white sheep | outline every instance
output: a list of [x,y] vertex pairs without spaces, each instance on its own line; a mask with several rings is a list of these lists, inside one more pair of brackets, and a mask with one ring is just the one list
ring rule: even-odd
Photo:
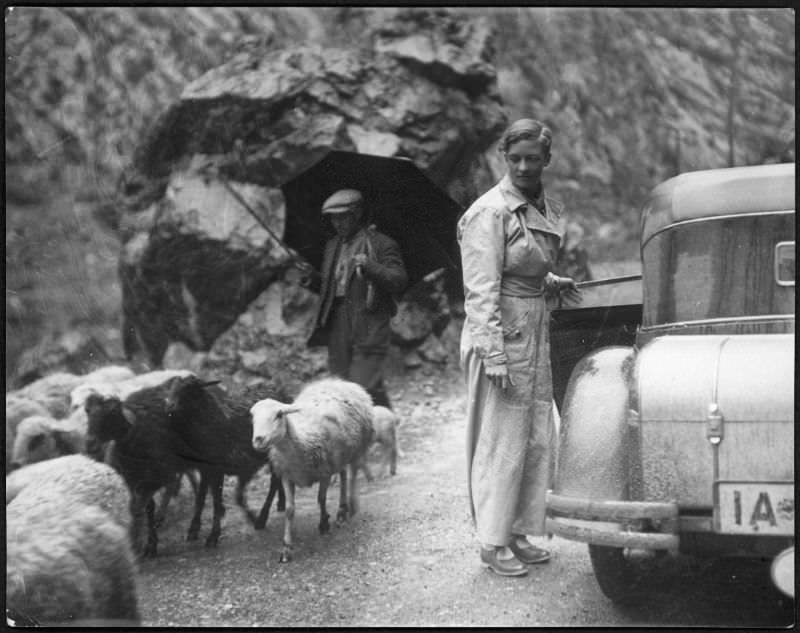
[[18,427],[21,421],[32,416],[50,416],[50,412],[42,404],[31,399],[17,394],[12,393],[6,395],[6,459],[5,463],[7,472],[9,471],[13,453],[13,449]]
[[[390,474],[395,476],[398,453],[398,447],[397,430],[400,424],[400,418],[395,412],[385,406],[373,406],[373,424],[374,432],[372,445],[380,447],[383,466],[388,465]],[[364,474],[368,481],[372,481],[373,477],[365,458],[363,465]]]
[[[136,375],[129,368],[120,366],[106,366],[82,377],[88,382],[82,382],[70,391],[71,411],[67,417],[57,419],[40,410],[17,424],[13,432],[7,427],[7,470],[47,459],[69,454],[84,452],[88,421],[84,406],[86,399],[91,392],[117,396],[123,399],[128,395],[143,388],[160,385],[173,377],[191,375],[189,370],[159,370]],[[23,402],[34,402],[15,395],[15,407],[21,410]],[[163,519],[169,497],[169,493],[162,502],[161,514]]]
[[134,377],[137,374],[130,367],[123,365],[108,365],[94,370],[84,376],[85,380],[90,381],[119,381]]
[[253,448],[266,452],[274,472],[283,480],[286,493],[286,505],[283,547],[280,562],[288,562],[292,555],[292,527],[295,505],[295,486],[308,487],[318,482],[318,501],[320,509],[319,529],[322,534],[329,530],[328,514],[326,510],[326,493],[332,476],[338,472],[340,479],[340,502],[336,522],[342,522],[356,513],[358,506],[355,481],[358,467],[362,464],[373,435],[373,403],[367,392],[359,385],[336,378],[325,378],[306,385],[290,405],[271,399],[258,400],[250,409],[253,420]]
[[123,400],[132,393],[141,389],[160,385],[174,377],[184,377],[194,374],[189,370],[176,369],[156,370],[136,375],[131,372],[127,375],[115,376],[111,374],[104,376],[94,373],[87,376],[85,381],[74,388],[70,393],[70,404],[71,410],[83,409],[88,396],[93,393],[104,397],[117,397]]
[[57,372],[41,378],[11,393],[31,399],[43,405],[53,417],[58,418],[66,416],[70,412],[69,399],[70,391],[86,379],[85,378],[68,372]]
[[130,543],[130,494],[122,478],[109,466],[80,455],[74,455],[50,460],[16,470],[6,481],[7,496],[6,519],[7,547],[6,607],[15,613],[43,624],[67,624],[76,620],[113,620],[135,625],[140,621],[137,603],[134,555]]
[[[123,380],[136,375],[129,367],[112,365],[100,368],[82,376],[66,372],[56,372],[35,381],[18,390],[6,394],[6,471],[8,472],[12,459],[18,424],[24,419],[33,416],[48,416],[54,419],[62,419],[77,408],[70,406],[71,392],[85,382],[92,384]],[[66,453],[62,451],[48,455],[52,457]],[[21,463],[29,463],[27,459]]]
[[61,420],[57,420],[49,416],[31,416],[22,421],[18,426],[13,446],[10,468],[15,469],[27,465],[61,456],[85,452],[88,418],[85,411],[78,410],[69,417]]

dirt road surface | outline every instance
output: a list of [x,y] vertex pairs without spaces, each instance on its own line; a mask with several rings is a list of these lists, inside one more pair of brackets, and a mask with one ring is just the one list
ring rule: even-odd
[[[191,492],[187,485],[171,507],[162,531],[158,559],[141,562],[139,579],[141,612],[145,626],[271,627],[454,626],[727,626],[738,627],[785,626],[793,622],[793,606],[771,588],[766,565],[690,564],[679,561],[654,583],[653,597],[646,603],[622,611],[605,598],[596,585],[585,545],[555,538],[546,544],[554,554],[550,563],[531,567],[528,577],[500,578],[480,565],[466,497],[464,450],[464,391],[457,368],[438,372],[422,369],[390,382],[390,395],[403,420],[400,435],[401,456],[396,476],[376,472],[373,483],[361,479],[361,511],[346,524],[320,536],[315,490],[299,489],[295,528],[295,557],[290,563],[278,563],[284,515],[273,511],[264,531],[254,531],[233,503],[231,486],[226,484],[226,518],[218,548],[205,549],[202,540],[210,527],[210,503],[206,507],[200,541],[185,542],[191,507]],[[269,480],[262,475],[249,487],[249,504],[255,508],[262,504]],[[328,494],[329,512],[335,516],[339,487],[333,486]]]

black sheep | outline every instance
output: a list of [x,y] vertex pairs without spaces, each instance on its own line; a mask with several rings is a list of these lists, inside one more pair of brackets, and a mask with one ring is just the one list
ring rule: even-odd
[[[214,518],[224,513],[222,505],[222,484],[224,475],[236,475],[238,479],[235,499],[256,529],[263,529],[267,521],[270,507],[276,494],[278,495],[278,511],[285,509],[285,493],[279,477],[272,475],[266,500],[257,516],[247,506],[244,491],[247,484],[268,461],[265,455],[252,448],[252,423],[249,409],[259,397],[249,391],[229,396],[214,383],[219,381],[204,382],[194,375],[173,380],[165,402],[171,430],[180,438],[180,444],[188,452],[189,460],[201,455],[201,479],[196,502],[195,512],[189,531],[189,539],[197,538],[206,494],[210,486],[215,509]],[[215,522],[207,543],[218,536],[218,528]]]
[[[84,404],[88,419],[87,440],[87,453],[96,459],[110,463],[123,477],[131,492],[131,511],[133,518],[132,540],[136,551],[146,556],[155,556],[157,545],[153,495],[160,488],[173,485],[178,474],[194,466],[178,455],[174,434],[170,431],[164,404],[168,383],[154,387],[145,388],[131,394],[123,401],[113,396],[90,395]],[[147,516],[147,540],[144,544],[143,521]]]

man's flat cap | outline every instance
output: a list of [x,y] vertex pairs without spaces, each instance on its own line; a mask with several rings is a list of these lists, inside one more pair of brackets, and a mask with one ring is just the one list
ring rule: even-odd
[[322,213],[341,213],[351,211],[353,207],[361,203],[363,198],[362,194],[358,190],[350,189],[343,189],[336,192],[324,201],[322,208]]

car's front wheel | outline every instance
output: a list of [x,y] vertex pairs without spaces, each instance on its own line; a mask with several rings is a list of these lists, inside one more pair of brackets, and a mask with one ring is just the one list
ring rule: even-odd
[[647,563],[652,561],[652,556],[644,556],[645,560],[631,551],[623,548],[595,545],[589,544],[589,551],[593,570],[597,581],[603,593],[616,604],[627,605],[640,601],[646,593],[645,582],[649,576]]

